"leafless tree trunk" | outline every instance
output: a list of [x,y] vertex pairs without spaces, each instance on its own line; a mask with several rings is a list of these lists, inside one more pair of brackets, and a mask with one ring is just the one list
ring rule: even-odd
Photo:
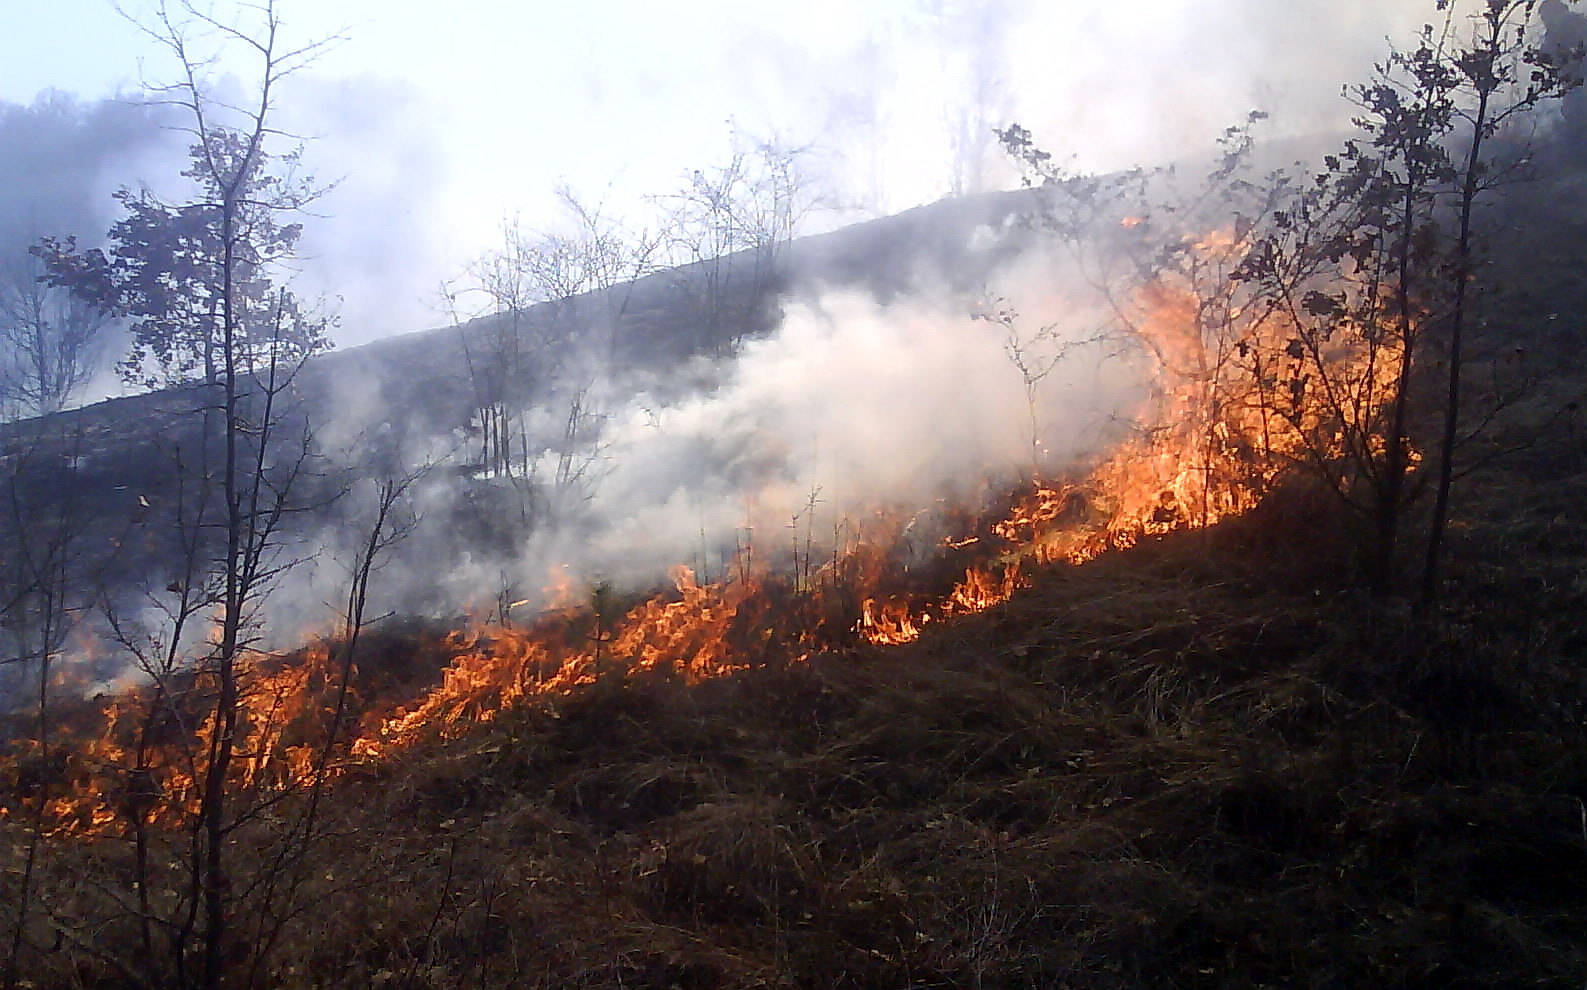
[[[250,25],[228,23],[188,0],[176,6],[160,3],[145,31],[170,52],[179,68],[180,80],[160,91],[166,101],[185,110],[200,153],[199,165],[205,185],[218,193],[218,202],[208,204],[218,215],[220,250],[217,283],[209,291],[219,308],[219,337],[213,356],[216,400],[208,410],[218,423],[220,452],[219,496],[224,545],[219,561],[218,628],[214,648],[201,667],[215,687],[205,742],[191,869],[195,890],[178,941],[177,977],[184,985],[189,978],[183,942],[190,931],[201,947],[196,984],[208,990],[219,985],[233,961],[231,896],[234,884],[225,850],[239,812],[231,807],[231,778],[239,744],[238,733],[245,668],[255,611],[275,572],[276,535],[309,452],[306,437],[295,457],[279,450],[283,402],[302,360],[283,367],[280,346],[296,313],[278,291],[270,339],[257,341],[245,332],[240,267],[257,257],[249,217],[303,206],[301,194],[262,199],[255,182],[266,142],[278,133],[271,124],[278,84],[311,62],[329,42],[317,41],[294,47],[283,42],[281,17],[274,0],[265,0],[243,12],[253,17]],[[257,78],[247,107],[225,107],[212,98],[202,75],[209,61],[193,47],[198,33],[245,51],[257,64]],[[211,351],[205,348],[206,372],[211,366]],[[219,118],[230,113],[237,125]]]
[[700,353],[723,353],[734,348],[742,337],[758,330],[768,314],[766,308],[787,274],[787,250],[806,219],[821,203],[805,169],[812,150],[809,146],[790,146],[776,138],[754,138],[735,131],[734,148],[727,164],[707,170],[693,170],[677,193],[657,198],[670,210],[665,241],[680,286],[690,301],[697,329],[693,348]]
[[111,321],[106,313],[63,287],[46,284],[41,260],[29,254],[0,265],[0,397],[13,407],[7,416],[43,416],[60,411],[70,403],[99,368],[105,329]]

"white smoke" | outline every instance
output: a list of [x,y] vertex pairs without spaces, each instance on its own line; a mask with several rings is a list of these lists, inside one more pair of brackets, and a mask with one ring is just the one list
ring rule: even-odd
[[[582,549],[586,563],[608,577],[637,578],[689,557],[701,542],[717,547],[738,529],[766,533],[790,527],[815,501],[819,520],[800,522],[825,538],[835,523],[881,506],[925,507],[940,499],[977,498],[991,479],[1008,480],[1030,466],[1030,447],[1024,435],[1027,413],[1022,381],[1004,350],[1001,332],[946,299],[913,298],[885,306],[862,294],[843,292],[791,310],[774,336],[749,343],[733,363],[721,388],[658,408],[632,407],[617,415],[607,453],[613,467],[590,507],[602,523]],[[1123,412],[1131,393],[1123,367],[1088,387],[1075,387],[1075,370],[1105,367],[1096,349],[1073,352],[1073,368],[1045,383],[1040,409],[1051,457],[1063,464],[1098,451],[1111,418]],[[1026,313],[1026,320],[1050,318],[1051,314]]]
[[[599,380],[578,394],[602,425],[575,454],[581,477],[557,512],[508,545],[473,546],[423,522],[460,517],[461,500],[477,497],[480,486],[511,490],[505,479],[465,480],[456,435],[445,431],[416,439],[441,466],[416,491],[411,505],[420,525],[411,543],[398,548],[379,581],[394,602],[430,601],[443,610],[487,610],[505,598],[539,603],[548,585],[569,579],[586,586],[603,581],[633,592],[656,586],[674,565],[687,564],[705,579],[722,577],[737,554],[751,549],[757,562],[783,562],[798,539],[820,554],[867,535],[866,524],[879,510],[909,515],[943,507],[975,509],[1030,474],[1076,468],[1116,443],[1144,396],[1141,366],[1116,339],[1097,336],[1108,320],[1072,271],[1043,251],[1034,251],[1007,266],[975,296],[924,287],[884,302],[859,289],[816,291],[789,303],[773,333],[748,341],[721,365],[703,361],[664,380]],[[379,415],[379,398],[352,389],[337,395],[340,438],[357,442],[359,418]],[[554,433],[569,396],[564,392],[544,396],[538,414],[527,417],[532,435]],[[1008,350],[1011,332],[1021,338],[1026,360],[1050,367],[1030,393]],[[549,488],[566,453],[552,445],[541,456],[530,476]],[[294,594],[297,602],[328,601],[338,569],[321,569],[313,595]],[[977,315],[994,306],[1009,317],[1001,324]],[[333,547],[346,537],[327,531],[315,537]],[[345,559],[347,551],[330,551],[327,561]]]

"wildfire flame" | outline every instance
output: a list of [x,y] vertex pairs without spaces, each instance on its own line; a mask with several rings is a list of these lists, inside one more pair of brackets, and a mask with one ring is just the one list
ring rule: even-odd
[[[1235,323],[1238,333],[1210,333],[1199,298],[1188,289],[1156,282],[1141,293],[1134,329],[1152,366],[1153,389],[1128,439],[1081,477],[1037,480],[1000,518],[974,523],[942,542],[943,552],[974,558],[946,594],[906,587],[882,530],[901,535],[906,524],[870,525],[871,538],[836,549],[828,562],[793,581],[746,569],[708,584],[680,566],[669,591],[622,609],[601,589],[583,589],[562,569],[551,574],[546,593],[551,606],[529,624],[479,624],[444,641],[445,663],[431,686],[399,705],[353,692],[337,701],[343,671],[325,642],[308,647],[289,662],[262,655],[243,658],[236,758],[229,784],[251,795],[292,790],[354,762],[385,758],[422,741],[455,736],[527,701],[645,672],[664,672],[693,681],[742,670],[760,655],[797,656],[849,636],[881,647],[910,643],[929,626],[999,606],[1025,587],[1034,566],[1081,562],[1177,529],[1205,527],[1254,507],[1291,463],[1315,456],[1317,439],[1343,445],[1347,437],[1329,431],[1326,407],[1266,401],[1280,376],[1262,357],[1281,354],[1297,329],[1272,316]],[[73,709],[57,744],[70,755],[61,768],[40,767],[35,743],[19,742],[0,769],[0,817],[17,817],[46,779],[51,781],[43,818],[53,830],[93,834],[191,822],[199,809],[205,756],[215,732],[214,679],[201,669]],[[1340,347],[1329,359],[1348,367],[1368,403],[1386,396],[1394,361]],[[1206,254],[1232,250],[1229,236],[1214,234],[1194,246]]]

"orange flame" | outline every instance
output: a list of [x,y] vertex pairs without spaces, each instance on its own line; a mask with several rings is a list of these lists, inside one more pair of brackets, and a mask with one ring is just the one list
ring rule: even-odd
[[[1031,565],[1075,564],[1177,529],[1204,527],[1254,507],[1289,465],[1314,453],[1307,444],[1346,442],[1342,432],[1330,434],[1326,410],[1267,401],[1278,376],[1259,361],[1283,354],[1296,329],[1270,317],[1244,321],[1237,310],[1210,333],[1195,293],[1158,282],[1141,293],[1135,329],[1152,366],[1153,391],[1128,439],[1078,481],[1040,480],[995,521],[966,519],[963,534],[942,541],[944,552],[978,557],[946,593],[929,594],[893,560],[913,517],[880,513],[864,521],[869,537],[836,549],[828,562],[791,582],[743,565],[724,580],[702,584],[686,567],[673,570],[673,588],[621,611],[604,589],[582,587],[564,568],[551,572],[540,618],[527,625],[478,625],[445,640],[446,661],[431,687],[398,705],[350,692],[350,727],[334,724],[341,673],[323,642],[287,661],[261,656],[245,658],[233,787],[247,793],[278,793],[303,786],[351,761],[380,759],[427,740],[453,737],[526,701],[647,672],[668,672],[692,681],[741,671],[756,654],[794,655],[850,635],[881,647],[911,643],[930,625],[996,608],[1026,586]],[[60,831],[98,833],[139,825],[189,823],[198,810],[206,745],[215,732],[213,680],[200,669],[173,681],[126,692],[79,716],[62,740],[72,763],[48,800],[44,816]],[[1331,356],[1368,404],[1386,397],[1394,362],[1338,346]],[[0,792],[0,816],[16,815],[28,801],[23,770],[31,751],[13,745],[10,796]],[[1232,250],[1232,238],[1217,232],[1195,246],[1210,255]]]

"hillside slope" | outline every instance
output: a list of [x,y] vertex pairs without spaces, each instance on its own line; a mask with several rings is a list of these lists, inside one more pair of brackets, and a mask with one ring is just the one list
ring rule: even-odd
[[1587,728],[1586,526],[1573,508],[1587,493],[1587,458],[1563,438],[1534,452],[1563,478],[1507,474],[1464,503],[1454,574],[1460,593],[1427,621],[1318,589],[1329,543],[1327,513],[1276,502],[1256,516],[1040,576],[1036,587],[997,612],[961,620],[906,648],[831,654],[688,688],[658,676],[549,703],[348,785],[389,795],[376,812],[343,808],[362,854],[343,848],[337,873],[356,886],[322,893],[350,923],[303,957],[304,971],[378,981],[382,970],[422,985],[998,987],[1083,986],[1578,986],[1587,975]]
[[[1316,588],[1319,539],[1281,505],[1206,533],[1180,534],[1078,567],[1049,570],[1005,608],[939,627],[911,646],[830,651],[799,662],[771,661],[693,686],[659,672],[524,705],[467,734],[355,770],[334,785],[270,985],[286,987],[940,987],[1579,986],[1587,976],[1587,744],[1583,630],[1587,529],[1573,508],[1587,493],[1587,463],[1555,450],[1569,476],[1544,486],[1510,476],[1501,497],[1465,507],[1455,571],[1464,593],[1427,621]],[[85,879],[117,856],[114,842],[60,852],[48,882],[52,897],[84,907],[99,896]],[[398,634],[372,640],[362,663],[423,656],[436,642]],[[42,957],[38,986],[68,979]],[[116,985],[79,970],[72,985]],[[242,851],[268,820],[238,831]]]
[[[939,289],[971,290],[1031,241],[1029,190],[946,201],[787,244],[772,274],[747,272],[757,261],[747,253],[653,273],[630,283],[528,308],[514,321],[500,314],[312,357],[283,396],[286,417],[275,433],[287,450],[306,434],[313,454],[294,498],[304,508],[285,517],[282,540],[315,540],[317,533],[347,526],[344,506],[334,496],[380,468],[388,451],[419,451],[441,468],[427,530],[448,536],[432,552],[456,559],[499,552],[498,509],[509,479],[481,477],[481,417],[506,347],[521,355],[523,382],[510,383],[514,402],[555,422],[566,410],[551,408],[559,380],[600,381],[606,404],[625,403],[635,390],[699,389],[701,372],[680,373],[692,360],[707,368],[731,352],[737,341],[766,333],[786,302],[828,291],[854,292],[886,301],[924,283]],[[104,401],[52,417],[0,425],[0,464],[36,515],[59,503],[50,493],[72,491],[78,573],[92,575],[112,602],[166,586],[180,569],[180,548],[170,538],[194,503],[209,393],[199,384]],[[702,330],[699,293],[708,263],[718,322]],[[529,460],[562,438],[555,429],[525,439]],[[0,519],[0,547],[16,553],[16,529]]]
[[[250,783],[237,792],[257,801],[226,832],[236,957],[264,961],[238,985],[297,987],[1378,987],[1578,987],[1587,981],[1587,525],[1587,448],[1581,415],[1581,318],[1565,272],[1584,255],[1575,221],[1535,232],[1529,254],[1503,257],[1512,286],[1546,274],[1562,294],[1494,305],[1473,351],[1474,393],[1526,342],[1539,365],[1523,395],[1480,394],[1504,402],[1470,455],[1485,467],[1456,485],[1442,597],[1424,614],[1361,592],[1351,548],[1362,522],[1302,480],[1210,528],[1150,534],[1083,564],[1030,565],[1010,600],[970,615],[941,612],[911,643],[877,647],[846,624],[800,640],[798,612],[820,608],[819,591],[798,578],[769,581],[751,609],[717,611],[731,655],[700,676],[683,650],[645,663],[613,652],[607,591],[599,587],[551,624],[591,660],[592,676],[549,682],[536,662],[558,655],[497,651],[499,680],[470,695],[382,750],[383,727],[412,713],[402,700],[470,669],[453,661],[514,629],[413,619],[372,625],[351,658],[356,700],[381,699],[357,728],[377,746],[345,753],[322,797]],[[116,699],[88,698],[56,709],[61,767],[9,762],[3,793],[101,778],[111,829],[64,828],[41,861],[25,974],[37,986],[136,987],[144,950],[126,878],[140,841],[122,826],[149,795],[94,747],[112,743]],[[152,886],[183,896],[182,834],[158,834]],[[320,646],[268,662],[316,682],[301,697],[327,697]],[[5,876],[20,875],[27,825],[0,819]],[[283,731],[336,722],[343,710],[320,701],[282,715]],[[641,605],[663,615],[687,597],[686,586]],[[1543,256],[1560,271],[1527,272]],[[190,725],[152,726],[178,738]]]

